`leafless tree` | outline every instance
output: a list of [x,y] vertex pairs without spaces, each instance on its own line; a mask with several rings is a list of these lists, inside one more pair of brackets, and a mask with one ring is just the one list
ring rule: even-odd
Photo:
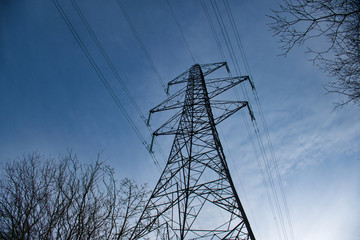
[[131,180],[127,179],[116,181],[114,177],[114,171],[98,159],[94,164],[81,164],[74,155],[70,153],[58,161],[44,157],[38,154],[31,154],[23,158],[9,161],[2,165],[0,175],[0,239],[124,239],[128,239],[135,224],[144,207],[148,194],[146,186],[139,186]]
[[312,48],[308,47],[308,52],[313,54],[313,61],[317,64],[335,80],[328,83],[325,87],[329,92],[338,93],[345,96],[345,100],[337,104],[340,106],[351,102],[355,104],[360,104],[360,0],[285,0],[280,5],[278,10],[273,10],[273,14],[269,17],[273,20],[269,25],[274,34],[280,37],[281,48],[285,56],[294,46],[302,45],[312,39],[325,39],[327,45],[314,43],[318,47]]

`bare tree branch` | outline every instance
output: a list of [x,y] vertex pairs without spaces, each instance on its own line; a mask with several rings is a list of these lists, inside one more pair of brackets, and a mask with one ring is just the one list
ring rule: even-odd
[[146,186],[139,186],[133,181],[126,179],[117,182],[114,177],[114,170],[98,159],[94,164],[80,164],[75,155],[70,153],[58,161],[44,157],[38,154],[31,154],[21,159],[16,159],[3,164],[0,170],[0,239],[127,239],[144,206],[148,193]]
[[330,93],[336,93],[344,96],[346,100],[342,102],[338,103],[338,107],[348,103],[360,104],[359,81],[360,83],[360,0],[284,0],[277,10],[272,10],[272,15],[269,16],[272,21],[269,25],[275,36],[279,37],[280,46],[285,56],[295,46],[300,46],[312,39],[317,39],[322,38],[327,42],[327,46],[322,45],[316,48],[312,48],[308,47],[308,53],[314,54],[312,59],[323,70],[330,76],[335,78],[335,81],[330,82],[325,88]]

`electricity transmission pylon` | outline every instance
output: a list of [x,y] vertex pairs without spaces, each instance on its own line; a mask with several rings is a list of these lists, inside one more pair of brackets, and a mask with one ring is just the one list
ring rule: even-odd
[[[187,83],[187,85],[150,111],[150,114],[166,110],[177,109],[177,113],[152,134],[153,136],[164,135],[175,135],[171,151],[165,168],[132,234],[131,239],[139,239],[143,238],[156,239],[227,239],[256,240],[233,183],[218,134],[215,126],[242,108],[247,107],[253,120],[253,116],[247,101],[232,101],[214,100],[213,98],[235,86],[247,80],[251,83],[248,76],[209,79],[205,80],[205,76],[222,67],[228,68],[225,62],[211,64],[194,65],[187,71],[168,83],[168,86],[176,84]],[[217,109],[219,116],[213,116],[213,109]]]

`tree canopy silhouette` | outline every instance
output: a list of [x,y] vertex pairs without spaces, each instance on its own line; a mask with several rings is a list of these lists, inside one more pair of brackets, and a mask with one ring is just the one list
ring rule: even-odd
[[98,159],[94,164],[81,164],[73,154],[69,154],[56,161],[34,153],[23,158],[9,161],[2,165],[0,174],[0,239],[121,239],[128,238],[136,221],[141,213],[146,202],[148,194],[146,186],[139,186],[133,181],[126,179],[119,181],[115,180],[113,170]]
[[324,45],[308,47],[308,52],[314,54],[312,60],[318,64],[328,75],[334,77],[335,80],[329,82],[325,87],[329,92],[338,93],[345,96],[345,99],[337,105],[343,105],[351,102],[355,104],[360,104],[360,0],[285,0],[280,5],[278,10],[272,10],[273,14],[269,16],[273,21],[269,24],[271,30],[280,38],[281,47],[285,56],[294,46],[302,45],[312,39],[324,38],[328,45]]

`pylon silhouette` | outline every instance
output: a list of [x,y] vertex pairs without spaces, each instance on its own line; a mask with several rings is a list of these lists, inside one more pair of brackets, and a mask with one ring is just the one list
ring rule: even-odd
[[[187,86],[181,89],[166,100],[151,110],[149,114],[172,109],[178,109],[177,113],[158,129],[154,132],[153,136],[174,134],[175,136],[168,161],[154,190],[132,234],[131,239],[149,238],[150,239],[228,239],[255,240],[255,238],[233,183],[218,134],[215,126],[242,108],[247,107],[253,120],[253,115],[246,101],[231,101],[213,100],[214,97],[247,80],[251,83],[248,76],[209,79],[205,80],[205,76],[222,67],[228,68],[225,62],[210,64],[194,65],[187,71],[168,83],[168,86],[187,82]],[[212,109],[216,109],[222,112],[219,116],[214,116]]]

